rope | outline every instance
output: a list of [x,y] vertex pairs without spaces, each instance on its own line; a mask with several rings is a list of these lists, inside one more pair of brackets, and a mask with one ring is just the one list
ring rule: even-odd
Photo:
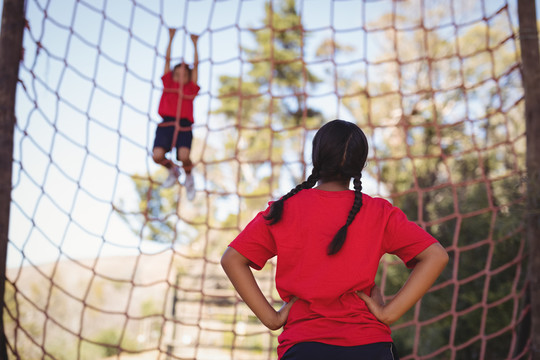
[[[333,1],[315,6],[308,1],[232,2],[219,1],[131,3],[74,1],[30,1],[26,3],[25,57],[20,66],[17,100],[12,203],[4,318],[9,354],[14,358],[86,359],[91,358],[119,359],[132,353],[150,359],[276,359],[277,333],[266,330],[237,296],[220,268],[219,259],[226,246],[271,199],[278,198],[306,179],[311,170],[309,143],[321,124],[336,117],[358,122],[372,145],[361,185],[366,193],[387,198],[442,242],[451,255],[452,262],[429,293],[391,329],[401,359],[525,359],[531,342],[525,328],[531,310],[526,295],[526,250],[524,241],[525,123],[513,5],[509,2],[349,1]],[[193,58],[189,34],[199,33],[199,93],[195,100],[194,126],[161,123],[157,113],[169,27],[177,28],[171,63]],[[151,161],[152,141],[157,126],[173,126],[179,131],[194,131],[192,155],[197,196],[193,202],[185,201],[183,187],[160,188],[167,172]],[[388,254],[382,258],[377,279],[388,301],[408,274],[402,263]],[[276,259],[255,275],[268,298],[277,307],[282,303],[273,285]]]

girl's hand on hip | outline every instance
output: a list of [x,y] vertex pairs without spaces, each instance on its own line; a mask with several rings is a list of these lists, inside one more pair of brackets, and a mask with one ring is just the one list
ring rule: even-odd
[[381,289],[375,284],[371,290],[371,296],[369,296],[365,293],[360,291],[356,291],[357,296],[358,296],[363,300],[370,311],[378,320],[387,325],[390,325],[385,319],[384,313],[385,305],[384,303]]
[[280,309],[280,310],[276,312],[276,321],[275,323],[270,325],[271,326],[266,325],[272,330],[276,330],[279,329],[285,325],[287,321],[289,313],[292,307],[292,306],[298,299],[297,297],[293,297],[290,301],[284,304]]

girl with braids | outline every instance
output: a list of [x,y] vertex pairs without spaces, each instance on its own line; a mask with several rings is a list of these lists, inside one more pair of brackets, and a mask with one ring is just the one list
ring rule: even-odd
[[[429,289],[448,262],[448,255],[438,241],[413,222],[408,221],[404,213],[384,199],[374,198],[362,193],[362,170],[366,163],[368,148],[366,136],[355,124],[340,120],[334,120],[322,126],[314,137],[312,153],[313,171],[307,179],[255,217],[228,247],[221,260],[224,270],[241,297],[263,324],[273,330],[284,328],[279,338],[278,357],[283,360],[354,359],[378,360],[397,359],[389,326],[409,310]],[[374,283],[380,259],[384,253],[396,254],[409,268],[414,268],[407,281],[390,302],[383,304],[381,291]],[[260,270],[273,256],[277,256],[276,287],[285,304],[278,312],[268,302],[255,280],[250,267]],[[353,179],[354,191],[349,190],[349,182]]]

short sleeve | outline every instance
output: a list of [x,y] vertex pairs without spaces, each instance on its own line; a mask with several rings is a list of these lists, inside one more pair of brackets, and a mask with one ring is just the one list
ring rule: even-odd
[[413,222],[408,220],[405,214],[397,207],[393,206],[385,229],[383,243],[384,252],[396,255],[405,263],[408,268],[413,268],[417,262],[413,258],[431,245],[438,241],[422,228]]
[[200,89],[200,88],[197,84],[192,81],[191,81],[187,83],[184,88],[184,93],[187,95],[197,95]]
[[173,87],[174,83],[172,76],[172,72],[168,71],[170,72],[165,73],[161,78],[163,85],[165,88],[169,88]]
[[257,270],[261,270],[269,259],[277,255],[276,244],[261,211],[229,245],[251,261],[251,267]]

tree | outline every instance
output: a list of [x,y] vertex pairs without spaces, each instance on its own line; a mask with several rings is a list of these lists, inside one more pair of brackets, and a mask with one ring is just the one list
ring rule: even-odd
[[215,113],[226,115],[227,119],[237,121],[240,126],[246,125],[252,127],[270,123],[274,126],[299,126],[303,121],[312,122],[320,119],[321,112],[306,105],[306,89],[322,82],[305,65],[302,52],[307,40],[298,14],[295,7],[295,0],[285,0],[277,3],[278,9],[274,10],[274,3],[265,3],[265,15],[262,29],[252,30],[257,47],[253,49],[244,47],[243,50],[251,67],[244,76],[220,76],[221,85],[219,91],[221,106]]

